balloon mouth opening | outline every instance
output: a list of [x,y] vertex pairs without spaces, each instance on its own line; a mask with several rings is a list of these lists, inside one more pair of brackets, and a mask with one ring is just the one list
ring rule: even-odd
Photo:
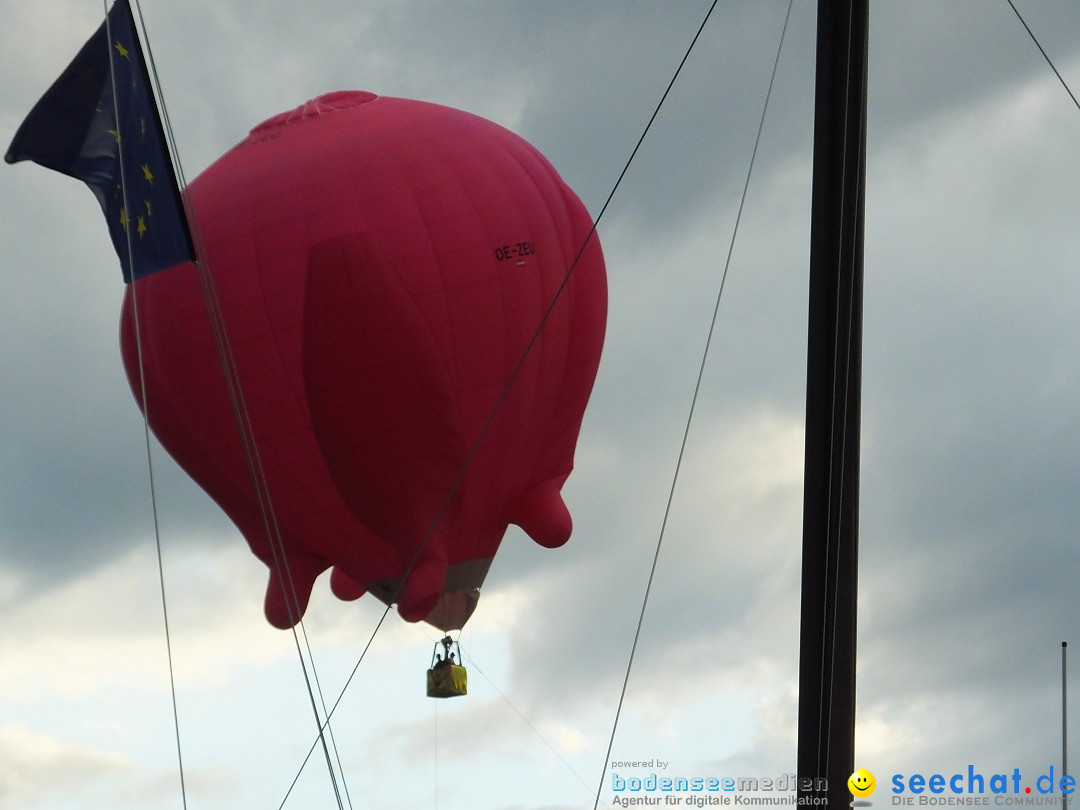
[[308,119],[341,110],[355,107],[376,100],[378,95],[368,91],[348,90],[333,92],[321,95],[307,101],[293,109],[273,116],[253,128],[250,132],[255,133],[294,122]]

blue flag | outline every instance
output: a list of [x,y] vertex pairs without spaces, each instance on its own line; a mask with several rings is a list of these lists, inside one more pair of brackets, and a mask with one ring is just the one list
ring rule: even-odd
[[143,56],[127,0],[117,0],[102,25],[32,110],[17,132],[4,160],[9,164],[26,159],[84,181],[89,186],[102,206],[126,282],[195,258],[192,241]]

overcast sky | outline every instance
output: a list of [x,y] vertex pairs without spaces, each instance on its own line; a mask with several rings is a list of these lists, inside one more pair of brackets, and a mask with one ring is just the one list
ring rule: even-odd
[[[866,255],[857,761],[877,774],[1060,769],[1060,645],[1079,625],[1080,395],[1080,115],[1004,0],[872,3]],[[600,226],[611,288],[607,344],[566,494],[576,529],[565,548],[548,552],[511,530],[461,642],[473,662],[468,699],[426,700],[422,683],[436,631],[387,618],[332,724],[354,807],[555,810],[591,808],[786,6],[783,2],[721,2]],[[98,206],[82,184],[27,163],[0,169],[0,241],[4,259],[0,330],[0,808],[146,810],[181,807],[142,423],[123,374],[116,333],[123,282]],[[815,10],[809,0],[796,0],[673,509],[611,760],[661,758],[682,776],[771,776],[795,770],[805,348]],[[708,7],[709,2],[487,2],[143,0],[143,10],[186,177],[192,178],[263,119],[325,92],[354,88],[457,106],[505,125],[538,146],[596,215]],[[278,807],[315,734],[292,635],[272,629],[261,616],[265,569],[214,504],[154,448],[187,796],[193,810]],[[101,21],[102,7],[88,0],[4,3],[0,74],[0,146]],[[305,624],[327,701],[336,697],[383,611],[373,599],[340,604],[320,581]],[[1067,82],[1080,89],[1080,5],[1016,2]],[[314,758],[287,807],[328,807],[333,801],[325,764]]]

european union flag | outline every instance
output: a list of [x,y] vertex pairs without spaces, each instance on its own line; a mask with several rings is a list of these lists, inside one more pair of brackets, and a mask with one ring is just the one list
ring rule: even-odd
[[103,208],[126,282],[194,258],[192,241],[143,56],[127,0],[116,0],[102,25],[36,105],[17,132],[5,158],[9,164],[26,159],[84,181],[91,188]]

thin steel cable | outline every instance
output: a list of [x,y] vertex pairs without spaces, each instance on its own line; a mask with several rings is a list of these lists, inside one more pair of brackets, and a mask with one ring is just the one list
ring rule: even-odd
[[[315,666],[313,653],[302,620],[297,617],[299,601],[269,491],[269,487],[258,451],[254,430],[239,381],[239,375],[227,336],[221,307],[209,268],[197,264],[197,271],[213,329],[220,362],[226,373],[226,382],[245,453],[245,457],[274,561],[274,575],[283,594],[290,620],[294,620],[291,630],[312,708],[319,731],[317,742],[322,744],[325,759],[338,803],[342,806],[341,790],[351,808],[351,801],[341,764],[340,756],[328,715],[321,685]],[[315,693],[324,713],[319,714]],[[335,774],[334,762],[336,760],[340,776]],[[340,791],[337,784],[338,777],[342,783]]]
[[[274,512],[248,412],[239,383],[239,374],[232,356],[220,304],[209,268],[197,263],[201,287],[211,322],[211,326],[242,438],[246,454],[253,483],[274,558],[279,585],[282,589],[290,619],[295,619],[292,630],[305,680],[310,694],[312,680],[325,717],[327,710],[308,635],[301,619],[296,616],[299,600],[284,551],[284,544]],[[352,805],[332,727],[322,722],[313,695],[310,695],[318,727],[327,733],[333,750],[346,800],[351,809]],[[176,148],[170,121],[162,104],[167,135],[175,160],[179,177],[184,178]],[[325,752],[334,788],[338,792],[329,751]],[[160,98],[161,89],[155,68],[153,74],[156,87]],[[303,645],[297,636],[296,624],[300,627]],[[195,219],[188,210],[193,232]],[[149,45],[144,26],[143,30],[149,52]],[[306,649],[307,657],[306,663],[302,647]],[[311,670],[310,678],[307,671],[309,666]],[[153,66],[152,52],[149,58]]]
[[[704,26],[718,3],[714,0],[674,74],[657,104],[595,219],[540,319],[537,326],[494,404],[490,413],[466,455],[442,502],[436,512],[397,586],[387,601],[393,605],[403,588],[408,575],[418,561],[429,540],[441,522],[443,516],[519,374],[590,242],[595,236],[598,226],[633,162],[668,96]],[[330,711],[330,716],[339,704],[389,610],[388,605]],[[300,767],[301,772],[310,757],[311,750]],[[299,772],[291,784],[296,785]]]
[[[519,718],[577,779],[591,795],[593,789],[585,780],[567,761],[554,746],[541,733],[517,707],[491,680],[483,671],[467,649],[462,651],[463,657],[468,659],[469,666],[483,677],[488,684]],[[609,806],[601,802],[604,809]]]
[[[528,719],[490,679],[466,649],[462,649],[463,657],[468,659],[469,666],[481,675],[499,696],[518,716],[525,724],[552,752],[591,794],[592,789],[559,752],[540,732]],[[282,810],[290,794],[295,787],[303,770],[315,749],[318,743],[317,738],[309,748],[304,760],[300,767],[278,809]],[[368,641],[369,647],[376,633],[391,609],[387,606],[384,610],[377,626]],[[336,708],[344,694],[346,688],[343,688],[338,700],[330,710],[331,715]],[[349,682],[355,674],[360,662],[358,661],[345,685],[347,687]],[[601,802],[602,807],[609,807],[605,803]],[[366,655],[367,646],[364,651]]]
[[[326,724],[329,724],[330,718],[336,710],[370,648],[376,636],[389,614],[390,606],[386,605],[378,622],[370,635],[366,644],[334,703],[326,713]],[[279,806],[278,810],[282,810],[319,742],[319,736],[312,743],[296,773]]]
[[[767,90],[730,240],[718,290],[688,413],[646,586],[611,732],[594,801],[594,810],[598,807],[625,697],[648,602],[683,460],[717,320],[722,297],[758,151],[763,133],[766,116],[794,0],[789,0]],[[716,5],[715,1],[709,9],[664,95],[666,97],[684,65]]]
[[[352,808],[340,757],[329,722],[323,723],[315,697],[316,690],[326,716],[326,707],[309,640],[297,610],[299,602],[270,496],[269,489],[255,440],[255,433],[243,395],[238,372],[228,339],[223,316],[210,268],[204,261],[195,261],[195,266],[223,371],[230,399],[240,434],[242,445],[274,560],[277,575],[291,619],[295,618],[292,633],[323,748],[332,785],[339,808],[344,810],[338,779]],[[181,190],[186,187],[186,181],[166,107],[139,1],[134,0],[145,45],[146,60],[160,104],[160,113]],[[205,256],[198,227],[188,199],[181,195],[198,256]],[[324,732],[329,736],[340,775],[336,773]],[[299,623],[305,643],[302,647],[296,628]],[[307,648],[307,661],[304,655],[303,647]]]
[[1008,4],[1051,69],[1073,102],[1074,106],[1080,109],[1080,103],[1051,59],[1048,54],[1039,41],[1030,27],[1013,2],[1013,0],[1007,0]]
[[[157,563],[159,586],[166,648],[175,743],[182,802],[182,807],[187,808],[186,783],[182,749],[175,674],[164,572],[162,544],[156,490],[156,482],[152,457],[147,400],[147,390],[140,322],[135,283],[133,238],[130,228],[125,228],[127,244],[128,274],[132,284],[131,294],[133,323],[135,333],[139,388],[143,403],[143,431]],[[114,117],[118,128],[121,120],[116,82],[115,59],[112,46],[113,38],[107,0],[103,0],[106,35],[106,48],[108,53]],[[123,139],[117,137],[118,159],[121,189],[125,209],[129,208],[128,187],[125,168]]]
[[[496,402],[492,410],[465,459],[447,494],[428,528],[396,590],[388,601],[392,604],[400,593],[409,572],[418,560],[426,544],[441,521],[443,515],[466,472],[481,443],[508,394],[527,357],[543,329],[553,309],[569,281],[570,277],[595,233],[603,217],[656,119],[672,88],[717,4],[717,0],[713,1],[704,18],[655,108],[616,180],[611,190],[584,239],[581,247],[575,256],[554,295],[551,302],[543,314],[538,325]],[[763,128],[765,112],[772,89],[783,41],[791,11],[791,4],[790,0],[771,78],[750,164],[729,249],[720,291],[717,297],[716,310],[719,306],[719,301],[723,288],[723,281],[726,277],[743,208],[754,161]],[[330,710],[329,715],[333,714],[342,699],[362,661],[389,611],[389,604],[385,610],[333,706]],[[290,793],[315,747],[314,742],[290,787]],[[694,400],[700,387],[705,357],[695,390]],[[618,721],[617,713],[608,750],[608,757]],[[619,703],[620,713],[626,686],[625,681]],[[715,320],[715,313],[709,333],[709,341],[711,341]],[[650,574],[649,581],[650,587],[657,559],[653,559],[653,570]],[[669,505],[664,518],[665,526],[673,491],[669,497]],[[640,631],[640,619],[637,633],[633,644],[636,648],[637,638]],[[594,806],[594,810],[599,802],[599,788]],[[685,448],[686,436],[683,437],[683,449]],[[648,593],[647,587],[645,598],[647,603]],[[628,665],[627,676],[628,681],[630,667]],[[633,655],[632,650],[630,662],[632,665]],[[680,449],[680,462],[683,453]],[[657,557],[659,552],[658,544]]]
[[[290,628],[318,730],[317,743],[321,743],[332,785],[340,810],[345,810],[333,760],[340,762],[331,727],[323,719],[325,712],[320,716],[316,695],[322,696],[321,686],[312,687],[319,682],[309,646],[306,659],[297,628],[303,622],[297,617],[299,601],[269,493],[269,488],[261,462],[249,413],[244,400],[237,369],[228,341],[220,305],[209,269],[198,263],[196,267],[215,337],[215,341],[240,435],[242,446],[274,562],[273,575],[284,595],[290,621],[295,620]],[[332,747],[335,752],[333,757],[330,751]]]

